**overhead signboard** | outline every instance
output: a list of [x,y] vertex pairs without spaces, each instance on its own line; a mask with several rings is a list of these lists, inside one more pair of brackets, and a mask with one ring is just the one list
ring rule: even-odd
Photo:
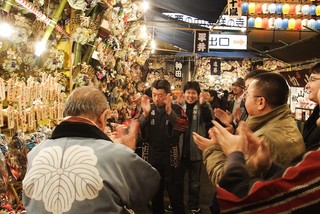
[[246,50],[247,48],[247,35],[240,35],[220,34],[216,34],[210,33],[209,36],[209,49],[227,49]]
[[227,7],[227,14],[233,16],[241,16],[242,14],[241,5],[240,0],[228,0]]
[[209,32],[207,31],[196,31],[195,36],[195,43],[194,52],[198,53],[203,52],[208,52],[209,49],[208,46]]
[[213,29],[233,30],[241,30],[246,28],[247,26],[247,17],[245,16],[239,16],[241,17],[234,16],[222,15],[220,19],[217,22],[216,26],[213,27]]
[[190,16],[179,13],[161,13],[172,18],[189,23],[196,24],[203,27],[209,28],[213,25],[207,21],[203,20]]

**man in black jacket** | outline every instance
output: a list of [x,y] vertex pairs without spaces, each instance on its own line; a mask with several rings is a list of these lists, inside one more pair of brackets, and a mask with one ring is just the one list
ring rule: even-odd
[[173,213],[184,214],[183,193],[183,179],[180,164],[179,139],[180,135],[188,128],[188,120],[185,112],[180,105],[172,104],[172,100],[170,92],[170,83],[166,80],[155,80],[152,85],[152,103],[150,103],[150,99],[144,96],[141,101],[141,106],[143,112],[139,118],[139,122],[141,127],[141,135],[144,141],[142,154],[142,158],[146,159],[151,165],[157,169],[160,174],[161,178],[160,186],[156,194],[152,200],[152,207],[153,213],[161,214],[164,213],[164,189],[166,189],[168,193],[173,210]]

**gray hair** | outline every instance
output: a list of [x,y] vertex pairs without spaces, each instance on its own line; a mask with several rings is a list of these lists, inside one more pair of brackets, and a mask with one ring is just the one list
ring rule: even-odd
[[108,107],[108,102],[105,95],[98,89],[94,87],[90,86],[84,86],[75,89],[71,92],[65,104],[64,111],[63,113],[64,117],[69,116],[75,116],[86,115],[95,118],[99,117]]

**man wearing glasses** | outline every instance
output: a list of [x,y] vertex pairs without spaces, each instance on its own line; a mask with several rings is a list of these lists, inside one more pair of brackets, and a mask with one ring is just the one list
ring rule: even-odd
[[[303,132],[303,136],[306,146],[307,149],[311,146],[319,142],[320,134],[320,129],[316,124],[317,118],[318,120],[319,110],[319,103],[314,109],[312,113],[306,122],[305,121]],[[308,97],[311,101],[316,102],[317,102],[317,93],[320,89],[320,63],[316,63],[310,70],[310,77],[308,82],[306,86],[306,90],[308,91]]]
[[[249,116],[246,122],[247,127],[253,132],[255,136],[262,138],[266,141],[269,148],[270,148],[272,160],[277,163],[284,166],[288,164],[296,157],[304,152],[305,148],[302,136],[295,121],[291,116],[291,111],[287,103],[289,92],[289,88],[286,81],[281,75],[274,73],[264,73],[256,76],[249,86],[244,97],[245,99],[245,106]],[[224,167],[226,163],[226,157],[214,135],[210,135],[211,139],[205,139],[194,132],[195,141],[204,151],[203,156],[205,165],[209,175],[209,177],[215,185],[219,180],[224,171]]]

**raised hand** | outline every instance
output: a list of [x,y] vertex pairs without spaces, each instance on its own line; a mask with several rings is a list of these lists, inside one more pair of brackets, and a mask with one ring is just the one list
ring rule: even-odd
[[204,150],[208,147],[216,143],[217,143],[216,139],[213,134],[212,132],[212,135],[210,135],[211,138],[210,139],[203,137],[195,132],[192,133],[192,134],[194,141],[198,147],[199,149],[203,151]]
[[170,93],[169,92],[166,96],[165,105],[165,109],[168,115],[171,113],[172,109],[172,98]]
[[[235,135],[231,134],[228,130],[223,127],[218,123],[215,121],[214,120],[214,125],[213,130],[217,139],[217,140],[221,146],[222,149],[226,156],[233,152],[238,151],[245,153],[246,153],[247,147],[247,142],[245,134],[242,132],[238,134],[240,135]],[[240,127],[239,127],[240,129],[242,128]]]
[[208,92],[201,92],[199,96],[199,104],[202,105],[205,103],[206,100],[207,102],[208,96],[210,96]]
[[214,111],[214,116],[220,120],[223,124],[228,125],[226,124],[231,124],[233,120],[233,116],[232,116],[231,112],[227,111],[225,111],[219,108],[215,108]]
[[239,107],[235,110],[235,116],[236,122],[239,122],[243,113],[242,109]]
[[245,126],[242,130],[238,130],[241,132],[245,132],[248,144],[247,145],[247,152],[246,154],[248,159],[247,160],[247,164],[252,168],[253,168],[256,173],[259,174],[266,172],[270,167],[272,163],[272,159],[271,158],[268,144],[261,138],[260,139],[254,136],[252,132],[246,127]]
[[134,149],[136,146],[136,141],[138,136],[139,130],[139,123],[137,121],[133,120],[131,123],[127,134],[124,134],[123,130],[120,135],[120,140],[121,144],[122,144],[132,149]]
[[148,117],[149,114],[151,110],[150,100],[148,96],[147,95],[143,95],[141,99],[141,107],[143,111],[144,116],[147,117]]

